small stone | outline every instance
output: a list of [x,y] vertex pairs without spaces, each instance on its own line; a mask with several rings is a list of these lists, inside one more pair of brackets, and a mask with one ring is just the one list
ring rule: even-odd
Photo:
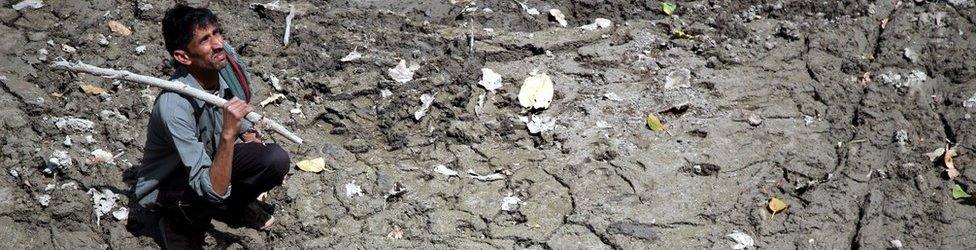
[[94,126],[94,122],[84,119],[72,117],[67,117],[55,118],[54,121],[57,128],[63,131],[67,129],[82,132],[89,132],[93,130]]
[[123,221],[127,220],[128,216],[129,213],[127,208],[123,207],[120,207],[120,208],[113,212],[112,213],[113,218],[114,218],[118,221]]
[[362,196],[362,190],[360,186],[356,184],[355,185],[355,180],[351,182],[346,184],[345,185],[345,193],[347,197],[360,196]]
[[74,53],[78,50],[74,47],[66,44],[61,44],[61,50],[67,53]]
[[146,45],[140,45],[135,48],[135,52],[138,54],[143,54],[147,48]]
[[804,125],[807,126],[808,126],[814,123],[815,119],[815,118],[811,116],[805,115],[803,119],[804,121]]
[[42,207],[46,207],[49,205],[51,198],[51,196],[47,194],[43,194],[36,197],[37,201],[39,202]]
[[568,23],[565,18],[565,15],[558,9],[550,9],[549,12],[551,16],[555,19],[560,26],[565,27],[569,24]]
[[382,98],[386,98],[393,95],[392,91],[391,91],[387,89],[382,89],[380,92]]
[[47,165],[52,167],[56,170],[57,169],[69,167],[73,165],[73,161],[66,151],[56,150],[51,153],[48,160]]
[[43,7],[44,5],[42,0],[24,0],[12,6],[13,10],[21,10],[27,8],[33,9],[37,9]]
[[905,58],[909,60],[912,63],[917,63],[919,59],[919,55],[913,50],[910,48],[905,47],[903,53]]
[[906,145],[909,138],[907,132],[904,130],[898,130],[895,134],[895,140],[899,147],[903,147]]
[[71,136],[65,136],[65,138],[63,142],[63,145],[69,147],[73,145],[72,140],[70,137]]
[[98,43],[98,44],[104,47],[104,46],[108,46],[110,43],[104,35],[100,34],[97,35]]
[[894,248],[899,249],[903,247],[903,243],[899,240],[895,239],[896,240],[891,240],[890,242]]
[[510,196],[507,196],[502,199],[502,203],[501,210],[506,211],[513,211],[518,210],[520,202],[521,203],[522,202],[520,198],[519,198],[515,196],[508,195]]
[[748,123],[753,126],[758,126],[762,124],[763,120],[763,118],[757,113],[753,113],[749,115],[748,119]]
[[681,68],[671,72],[667,75],[665,84],[664,88],[667,89],[690,88],[690,70],[686,68]]

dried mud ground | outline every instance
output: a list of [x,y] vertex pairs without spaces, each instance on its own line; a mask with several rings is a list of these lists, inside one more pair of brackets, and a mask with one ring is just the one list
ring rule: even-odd
[[[251,248],[624,248],[726,248],[734,243],[726,235],[738,230],[754,237],[757,248],[895,248],[894,239],[909,248],[976,248],[976,206],[950,198],[953,182],[976,193],[971,110],[963,105],[976,91],[976,9],[972,0],[928,1],[680,1],[673,17],[662,14],[658,1],[528,1],[523,4],[543,13],[530,16],[516,1],[488,1],[453,5],[445,1],[354,1],[298,2],[290,44],[282,46],[286,12],[250,9],[246,1],[191,2],[211,7],[222,19],[226,39],[236,46],[253,74],[257,102],[278,92],[285,100],[259,108],[307,139],[303,146],[281,141],[296,161],[324,156],[328,170],[315,174],[294,169],[288,184],[269,193],[279,224],[265,232],[217,225],[208,238],[208,247]],[[171,73],[158,24],[169,1],[48,1],[39,9],[12,10],[9,0],[0,9],[0,76],[0,120],[3,175],[0,180],[0,242],[11,248],[157,248],[153,240],[107,214],[97,219],[88,189],[106,189],[127,195],[141,158],[148,112],[157,90],[126,83],[51,69],[50,63],[61,58],[165,78]],[[525,111],[516,100],[522,82],[534,69],[553,77],[556,95],[549,109]],[[923,154],[945,145],[947,140],[955,142],[961,176],[952,181]],[[414,80],[400,85],[386,74],[401,59],[421,65]],[[555,130],[531,136],[519,116],[538,115],[556,118]],[[483,67],[502,74],[504,86],[493,94],[478,85]],[[68,151],[73,163],[52,175],[42,172],[54,151]],[[93,130],[59,130],[54,119],[70,116],[94,121]],[[667,74],[684,69],[690,70],[690,88],[664,88]],[[99,148],[119,155],[113,164],[91,164],[91,152]],[[466,177],[465,171],[506,173],[505,180],[485,182]],[[423,93],[436,98],[427,115],[418,121],[413,118]],[[662,119],[668,132],[654,132],[645,127],[644,116],[653,113]],[[771,196],[784,200],[790,208],[772,217],[765,204]],[[590,31],[578,28],[599,18],[613,20],[614,26]],[[129,37],[113,33],[105,23],[118,20],[134,32]],[[561,28],[547,13],[552,8],[563,10],[569,25]],[[89,84],[108,89],[108,96],[87,95],[79,86]],[[461,172],[461,177],[447,177],[432,171],[438,163]],[[396,182],[409,190],[399,198],[384,197]],[[505,196],[522,200],[514,211],[501,211]],[[354,182],[362,187],[362,196],[347,196],[345,185]],[[364,54],[359,60],[339,62],[351,50]],[[270,87],[271,74],[281,80],[281,92]],[[402,228],[402,239],[387,237],[394,228]],[[130,197],[123,195],[114,208],[126,207]]]

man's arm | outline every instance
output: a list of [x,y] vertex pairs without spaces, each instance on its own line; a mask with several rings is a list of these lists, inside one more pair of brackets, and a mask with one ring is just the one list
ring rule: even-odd
[[240,131],[240,123],[247,113],[252,112],[254,109],[243,101],[237,98],[233,98],[227,102],[223,108],[223,127],[221,133],[220,140],[214,158],[213,165],[210,170],[210,177],[214,192],[220,195],[224,195],[227,189],[229,189],[232,170],[233,154],[236,139]]
[[193,108],[188,99],[175,93],[165,93],[159,96],[153,115],[159,115],[181,161],[182,165],[187,168],[189,186],[197,195],[212,203],[220,203],[229,196],[229,185],[223,185],[220,193],[216,192],[211,177],[213,161],[204,149],[204,145],[197,136],[197,126],[196,119],[193,114]]

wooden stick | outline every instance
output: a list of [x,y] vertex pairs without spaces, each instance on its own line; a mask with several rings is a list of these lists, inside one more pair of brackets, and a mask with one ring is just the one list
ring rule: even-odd
[[[66,61],[54,62],[52,66],[57,69],[62,69],[77,72],[87,73],[106,78],[115,79],[120,79],[132,82],[145,84],[187,95],[192,97],[220,107],[223,107],[227,101],[219,97],[201,90],[176,81],[169,81],[153,77],[136,74],[128,71],[111,69],[94,66],[80,62],[74,63]],[[246,119],[255,124],[263,124],[268,126],[274,131],[282,135],[295,143],[302,144],[303,140],[278,123],[255,112],[251,112],[246,115]]]

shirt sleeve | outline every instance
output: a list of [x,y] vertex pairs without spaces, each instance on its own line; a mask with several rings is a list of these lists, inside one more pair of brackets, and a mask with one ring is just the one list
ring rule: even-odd
[[166,93],[159,96],[159,110],[153,111],[160,113],[164,125],[184,166],[188,168],[188,182],[191,189],[199,196],[212,203],[220,203],[229,197],[231,190],[229,186],[222,196],[213,190],[210,175],[210,169],[212,165],[212,160],[205,150],[203,143],[198,140],[196,120],[193,116],[193,108],[187,99],[175,93]]

